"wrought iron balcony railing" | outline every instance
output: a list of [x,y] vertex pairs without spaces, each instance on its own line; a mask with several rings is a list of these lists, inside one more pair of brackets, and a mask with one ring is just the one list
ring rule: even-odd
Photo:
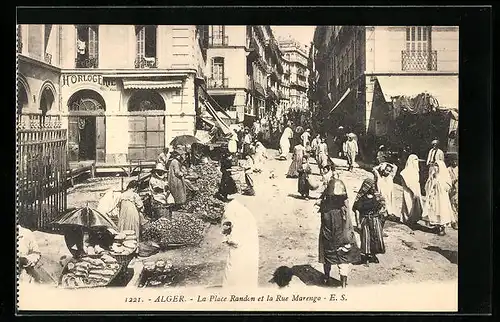
[[213,47],[217,47],[228,46],[228,36],[226,35],[220,35],[214,34],[214,35],[209,37],[209,46]]
[[404,50],[406,51],[402,51],[402,71],[437,71],[437,51],[408,51]]
[[52,56],[51,54],[47,53],[45,53],[44,57],[44,61],[49,64],[51,64]]
[[135,60],[135,68],[157,68],[158,66],[158,59],[155,57],[137,57]]
[[207,87],[211,89],[222,88],[228,88],[228,78],[218,79],[209,78],[208,81]]
[[86,58],[82,59],[80,58],[76,58],[75,60],[75,64],[76,68],[98,68],[98,58]]

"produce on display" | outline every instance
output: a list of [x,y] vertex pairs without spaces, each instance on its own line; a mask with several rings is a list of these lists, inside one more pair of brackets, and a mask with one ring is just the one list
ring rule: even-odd
[[172,262],[168,261],[159,260],[155,262],[144,262],[144,268],[141,274],[139,285],[139,287],[169,286],[174,283],[174,279],[176,274],[171,274],[174,272]]
[[200,219],[189,213],[173,212],[171,218],[162,217],[157,220],[150,222],[143,226],[142,238],[146,241],[156,241],[162,249],[163,248],[178,246],[198,245],[203,239],[207,225]]
[[85,257],[80,259],[73,259],[68,263],[61,279],[60,286],[64,288],[95,287],[104,286],[110,283],[120,270],[121,266],[116,259],[109,255],[104,254],[98,258]]
[[137,251],[138,245],[137,237],[135,231],[131,230],[126,230],[121,232],[114,237],[114,241],[111,247],[111,255],[129,255],[134,253]]
[[222,175],[219,169],[218,162],[212,162],[214,161],[193,166],[191,170],[194,174],[189,177],[198,177],[194,183],[198,187],[199,191],[195,194],[182,207],[182,211],[191,213],[205,221],[214,224],[220,223],[224,210],[224,203],[214,196],[217,192]]

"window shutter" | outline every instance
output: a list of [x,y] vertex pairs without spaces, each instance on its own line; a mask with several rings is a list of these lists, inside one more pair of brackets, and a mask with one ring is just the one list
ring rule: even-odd
[[89,30],[89,35],[88,39],[89,39],[88,45],[89,51],[89,58],[97,58],[98,56],[98,47],[97,30],[98,26],[91,26],[93,27],[89,27],[88,32]]
[[145,55],[145,27],[141,26],[142,27],[139,27],[136,37],[137,45],[137,57],[139,58],[143,58]]

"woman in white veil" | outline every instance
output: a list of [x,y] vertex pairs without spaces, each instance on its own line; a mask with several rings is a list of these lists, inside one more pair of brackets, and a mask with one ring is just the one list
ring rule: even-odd
[[435,226],[439,235],[445,235],[445,226],[453,222],[453,212],[449,196],[449,190],[451,189],[452,181],[448,171],[444,162],[439,160],[430,166],[429,177],[425,185],[426,199],[423,209],[423,217],[431,225]]
[[411,154],[408,158],[405,167],[401,172],[403,193],[401,218],[400,219],[402,223],[408,224],[410,226],[416,223],[422,217],[422,208],[420,188],[420,183],[419,160],[416,154]]
[[223,283],[223,287],[257,287],[258,283],[259,257],[259,246],[257,225],[253,214],[245,207],[236,200],[232,200],[226,205],[224,217],[222,221],[222,231],[225,236],[224,241],[229,247],[229,252],[224,272]]

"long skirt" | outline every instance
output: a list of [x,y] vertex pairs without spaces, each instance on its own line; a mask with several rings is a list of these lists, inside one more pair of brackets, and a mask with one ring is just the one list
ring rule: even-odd
[[416,196],[403,182],[403,197],[401,215],[401,219],[400,217],[402,223],[414,223],[422,218],[422,204],[420,196]]
[[225,196],[237,193],[238,189],[234,180],[229,172],[225,171],[222,174],[222,176],[219,188],[219,193]]
[[294,156],[294,157],[290,165],[289,169],[287,173],[287,177],[291,177],[293,178],[298,177],[299,173],[298,172],[299,168],[302,166],[302,162],[303,158],[301,157]]
[[120,213],[118,223],[118,227],[119,231],[130,230],[134,230],[139,240],[140,230],[140,215],[134,203],[128,200],[122,200],[120,206]]
[[302,172],[299,174],[298,183],[298,191],[301,195],[308,196],[310,191],[310,186],[308,180],[308,176],[306,173]]
[[282,139],[280,142],[280,148],[281,152],[280,156],[283,157],[287,158],[288,154],[290,150],[290,143],[288,139]]
[[360,236],[361,242],[361,252],[364,254],[368,254],[372,255],[385,253],[385,245],[383,239],[382,221],[380,217],[376,216],[372,216],[368,215],[363,217],[361,221],[361,232]]

